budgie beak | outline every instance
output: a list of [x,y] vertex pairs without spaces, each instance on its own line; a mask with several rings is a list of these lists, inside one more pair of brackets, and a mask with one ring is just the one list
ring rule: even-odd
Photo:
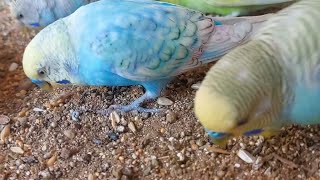
[[220,146],[220,147],[225,149],[228,141],[232,136],[231,134],[225,133],[220,133],[211,131],[207,129],[206,130],[206,131],[208,134],[212,143],[214,143],[216,145]]
[[42,89],[46,91],[53,91],[53,86],[49,83],[45,81],[35,80],[33,80],[31,81]]
[[225,149],[226,149],[228,141],[230,138],[223,138],[219,139],[211,138],[211,142],[216,145],[217,145],[222,148]]

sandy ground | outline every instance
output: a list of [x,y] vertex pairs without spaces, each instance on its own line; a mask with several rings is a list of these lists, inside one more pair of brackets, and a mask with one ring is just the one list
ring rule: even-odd
[[[201,81],[209,67],[204,68],[179,76],[170,83],[162,96],[172,100],[174,104],[167,106],[161,106],[155,102],[146,104],[150,107],[162,107],[169,110],[164,113],[149,114],[135,112],[114,114],[110,117],[94,113],[100,109],[105,108],[114,103],[127,104],[142,94],[142,89],[138,87],[121,87],[113,89],[105,87],[70,87],[47,93],[32,85],[23,73],[21,61],[24,48],[35,33],[23,34],[8,15],[7,9],[0,11],[0,129],[1,133],[0,154],[0,178],[5,179],[136,179],[320,179],[320,152],[320,135],[319,126],[302,127],[298,126],[291,126],[283,130],[279,136],[266,140],[261,137],[239,138],[230,140],[225,151],[211,144],[193,113],[193,98],[196,91],[191,85]],[[250,156],[242,159],[237,155],[239,151]]]

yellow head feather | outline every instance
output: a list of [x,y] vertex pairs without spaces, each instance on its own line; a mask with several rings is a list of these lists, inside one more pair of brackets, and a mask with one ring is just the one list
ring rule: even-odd
[[[45,28],[36,35],[28,45],[25,50],[23,57],[23,68],[26,75],[35,83],[44,89],[51,90],[52,86],[56,86],[58,82],[62,80],[66,80],[70,82],[70,84],[76,81],[74,77],[72,77],[64,65],[68,60],[68,63],[74,67],[76,67],[76,57],[70,39],[68,31],[66,31],[67,28],[63,20],[58,20]],[[50,69],[55,69],[55,71],[50,71]]]
[[204,127],[212,131],[219,132],[228,132],[237,125],[236,119],[238,116],[236,109],[228,99],[228,98],[214,92],[209,87],[205,86],[201,86],[197,92],[195,98],[195,113]]
[[26,48],[23,57],[23,68],[26,75],[31,79],[38,79],[40,78],[38,74],[39,65],[41,62],[45,57],[45,56],[39,48],[35,45],[34,41],[31,41]]

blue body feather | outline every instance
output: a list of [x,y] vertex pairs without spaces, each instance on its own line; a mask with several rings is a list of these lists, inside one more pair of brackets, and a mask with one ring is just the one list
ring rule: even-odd
[[[209,38],[200,36],[198,31],[191,29],[196,23],[205,19],[203,15],[190,10],[173,8],[176,6],[169,6],[165,3],[155,3],[147,0],[144,5],[133,1],[121,1],[121,3],[107,0],[90,4],[76,11],[74,15],[66,19],[70,29],[76,30],[74,33],[70,33],[78,55],[79,67],[79,75],[84,84],[93,85],[124,86],[141,84],[145,86],[147,90],[158,94],[164,85],[179,68],[191,58],[193,53],[201,46],[201,38]],[[189,21],[194,16],[193,22]],[[188,38],[188,42],[184,41]],[[190,23],[189,28],[187,23]],[[87,21],[84,19],[91,19]]]
[[294,94],[295,98],[293,103],[290,107],[290,118],[294,123],[306,125],[309,124],[319,124],[320,116],[320,105],[319,107],[320,93],[319,88],[312,88],[305,85],[297,85],[294,89]]

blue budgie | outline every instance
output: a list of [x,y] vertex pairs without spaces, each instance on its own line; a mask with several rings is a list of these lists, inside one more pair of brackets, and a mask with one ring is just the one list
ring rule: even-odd
[[242,46],[237,47],[221,59],[207,74],[199,90],[197,91],[195,101],[195,113],[214,141],[223,145],[230,137],[245,135],[245,136],[256,135],[260,135],[268,137],[278,134],[280,128],[286,125],[294,123],[304,125],[320,123],[320,54],[319,50],[320,46],[320,34],[318,31],[320,27],[318,20],[320,16],[320,4],[318,0],[304,0],[298,2],[283,10],[271,17],[249,42]]
[[80,7],[89,3],[94,0],[9,0],[8,5],[9,4],[11,12],[16,18],[19,21],[24,25],[28,27],[44,27],[52,23],[58,19],[68,16]]
[[82,7],[72,14],[51,24],[38,33],[26,48],[23,58],[23,67],[26,74],[32,81],[41,87],[48,88],[57,84],[72,84],[98,86],[119,86],[142,85],[146,90],[145,94],[127,106],[112,106],[108,109],[118,109],[124,111],[137,110],[143,112],[149,111],[153,112],[156,109],[144,109],[139,105],[146,100],[157,98],[162,90],[172,77],[190,69],[215,60],[240,44],[246,42],[252,35],[270,15],[250,17],[216,18],[205,16],[201,13],[175,5],[156,1],[110,0],[102,0]]

